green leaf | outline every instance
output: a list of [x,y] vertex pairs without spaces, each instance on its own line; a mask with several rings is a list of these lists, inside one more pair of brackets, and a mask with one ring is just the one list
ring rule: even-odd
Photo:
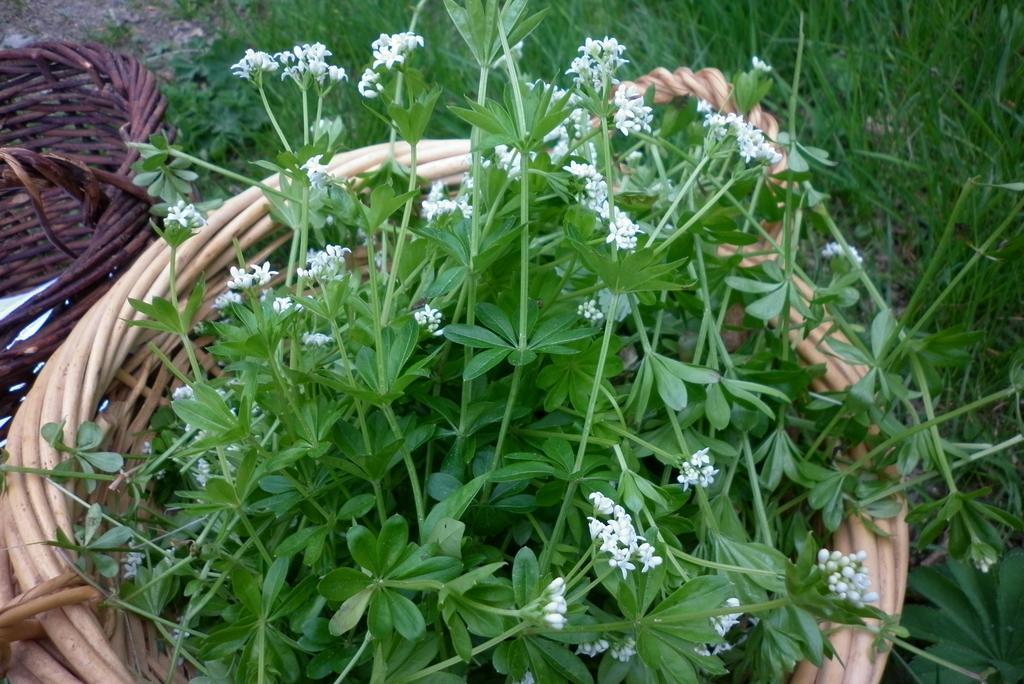
[[729,425],[730,419],[730,409],[720,384],[708,385],[707,392],[707,399],[705,405],[705,410],[709,423],[717,430],[723,430]]
[[425,631],[425,621],[420,611],[411,600],[394,591],[383,591],[381,598],[386,598],[391,614],[393,624],[398,633],[407,639],[415,641],[422,637]]
[[332,601],[344,601],[368,587],[371,581],[370,577],[353,568],[338,568],[325,575],[318,585],[318,590],[320,594]]
[[124,464],[123,458],[120,454],[112,452],[80,452],[79,457],[85,460],[99,470],[108,473],[115,473],[121,470]]
[[515,556],[512,571],[512,583],[516,606],[523,607],[529,604],[538,593],[539,573],[539,565],[535,554],[530,548],[523,546]]
[[427,516],[421,529],[421,539],[425,540],[430,537],[433,529],[444,517],[459,521],[487,479],[487,475],[481,475],[462,486],[446,499],[433,507]]
[[354,628],[358,623],[365,612],[370,599],[374,592],[368,588],[361,591],[347,599],[331,618],[329,625],[330,633],[335,636],[340,636]]
[[480,352],[473,356],[469,363],[465,367],[463,373],[463,380],[468,381],[473,380],[483,375],[506,359],[510,352],[508,349],[500,348],[495,349],[491,348]]
[[748,314],[758,319],[767,321],[776,318],[780,315],[787,300],[789,287],[783,284],[762,298],[755,301],[747,305],[746,310]]
[[378,558],[376,541],[372,533],[366,528],[361,525],[354,525],[347,533],[346,538],[348,547],[353,559],[361,566],[371,572],[379,575],[381,570]]
[[385,574],[400,558],[408,543],[408,525],[405,518],[397,514],[390,517],[383,525],[376,544],[376,556],[380,573]]
[[460,324],[452,324],[444,327],[444,336],[448,339],[459,344],[475,348],[495,348],[509,349],[513,347],[492,332],[480,326]]

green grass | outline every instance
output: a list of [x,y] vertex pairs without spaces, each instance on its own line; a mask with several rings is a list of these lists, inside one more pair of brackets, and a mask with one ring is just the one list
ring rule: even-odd
[[[1024,12],[1008,4],[940,0],[924,6],[908,2],[836,3],[744,2],[559,0],[549,3],[550,14],[524,48],[523,69],[529,77],[559,78],[585,35],[614,35],[627,46],[633,76],[659,65],[715,66],[728,73],[747,68],[754,53],[773,64],[778,80],[765,105],[785,121],[802,17],[806,43],[795,128],[799,140],[826,149],[839,165],[818,171],[815,186],[832,196],[831,210],[889,299],[899,306],[909,299],[964,183],[972,176],[991,184],[1023,180]],[[169,62],[175,77],[164,86],[171,103],[168,117],[180,129],[179,143],[220,163],[240,167],[277,147],[253,92],[229,75],[228,68],[247,47],[276,51],[298,42],[322,41],[335,52],[334,62],[347,67],[354,81],[369,59],[369,44],[379,33],[405,30],[412,4],[392,0],[374,4],[316,0],[188,3],[190,10],[215,19],[211,42],[177,54]],[[1001,254],[986,259],[958,288],[933,324],[938,327],[961,325],[984,332],[965,365],[944,377],[943,403],[951,407],[1007,384],[1012,360],[1024,354],[1024,268],[1019,257],[1024,249],[1019,217]],[[425,71],[445,87],[447,103],[458,103],[475,85],[475,76],[467,55],[439,0],[430,0],[417,28],[426,38]],[[993,227],[1006,217],[1017,195],[983,186],[972,194],[957,230],[955,244],[945,256],[935,292],[952,277]],[[384,140],[383,126],[363,110],[351,83],[332,105],[347,121],[346,141],[352,147]],[[1015,408],[1009,404],[957,426],[958,439],[981,439],[1022,429]],[[1017,466],[1005,459],[978,472],[980,482],[1008,482],[1001,497],[1019,513],[1021,496]],[[464,125],[440,109],[431,130],[434,136],[465,136]],[[284,124],[296,130],[294,111]]]

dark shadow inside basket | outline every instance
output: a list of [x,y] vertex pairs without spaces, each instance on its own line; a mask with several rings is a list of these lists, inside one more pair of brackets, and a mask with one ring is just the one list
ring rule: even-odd
[[[69,334],[76,323],[154,236],[148,227],[149,198],[130,183],[131,167],[139,154],[127,144],[144,141],[161,130],[165,101],[157,90],[155,78],[132,57],[113,52],[99,45],[52,42],[11,50],[0,50],[0,153],[7,155],[0,165],[0,298],[18,297],[24,300],[0,320],[0,441],[5,436],[5,418],[13,412],[44,361]],[[25,191],[26,182],[34,188],[33,194]],[[163,128],[170,139],[173,132]]]

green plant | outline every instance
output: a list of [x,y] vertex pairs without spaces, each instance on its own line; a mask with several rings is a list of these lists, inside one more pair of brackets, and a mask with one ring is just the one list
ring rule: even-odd
[[[168,335],[186,347],[188,368],[177,368],[155,347],[177,380],[170,408],[153,421],[154,451],[131,468],[134,496],[115,524],[131,531],[133,557],[113,604],[153,619],[171,651],[209,678],[259,682],[351,677],[372,681],[458,681],[502,674],[512,681],[694,681],[725,675],[768,682],[803,658],[818,662],[832,652],[817,623],[863,625],[863,618],[884,618],[878,639],[898,638],[891,621],[876,609],[864,556],[822,550],[820,540],[850,514],[870,519],[898,516],[907,485],[888,474],[893,465],[925,482],[940,478],[948,493],[915,512],[940,523],[927,528],[926,544],[950,528],[950,553],[985,564],[1000,552],[1002,530],[1020,523],[959,486],[954,471],[1019,445],[1020,435],[996,445],[949,443],[939,426],[1019,393],[1016,383],[942,414],[934,397],[938,369],[961,358],[965,334],[933,329],[935,309],[917,294],[899,317],[868,277],[812,181],[829,156],[796,136],[800,48],[790,98],[789,132],[772,142],[743,118],[699,102],[667,109],[657,117],[637,91],[611,88],[625,48],[613,39],[587,40],[569,71],[577,78],[570,88],[523,80],[512,48],[544,24],[522,1],[445,3],[476,69],[476,96],[449,105],[418,64],[424,40],[414,33],[381,35],[357,88],[372,116],[409,147],[408,165],[392,162],[355,183],[334,179],[326,162],[341,146],[342,125],[323,116],[346,81],[322,44],[305,44],[275,55],[250,50],[231,69],[248,83],[271,123],[277,154],[253,164],[279,182],[266,184],[158,139],[141,148],[138,182],[171,199],[197,169],[262,190],[290,243],[261,264],[240,259],[216,304],[218,320],[201,324],[223,373],[208,378],[193,347],[195,316],[207,285],[201,281],[183,302],[177,293],[177,249],[203,226],[195,207],[169,206],[162,235],[170,250],[169,297],[134,302],[137,325]],[[417,150],[439,109],[471,126],[471,174],[453,197],[440,185],[420,197]],[[827,326],[831,353],[869,370],[847,393],[812,389],[823,368],[798,364],[789,343],[796,327]],[[836,242],[828,282],[803,292],[799,237],[812,230]],[[742,104],[753,106],[771,81],[758,68],[739,75]],[[966,275],[1013,225],[1011,213],[960,272]],[[836,464],[834,454],[861,442],[870,447],[864,459]],[[956,287],[937,288],[930,269],[921,290],[942,303]],[[722,245],[757,250],[770,259],[748,263]],[[365,250],[366,268],[353,269],[345,243]],[[294,101],[295,125],[279,116],[276,100]],[[732,311],[739,340],[727,345],[722,324]],[[151,490],[166,512],[150,516],[144,493]],[[872,312],[867,329],[853,323],[858,305]],[[159,535],[180,543],[166,550],[150,542]],[[785,150],[791,168],[772,175]],[[764,230],[765,223],[781,223],[780,238]]]
[[[982,675],[989,682],[1018,682],[1024,679],[1024,638],[1019,629],[1021,612],[1024,608],[1024,553],[1016,549],[985,573],[959,561],[950,561],[940,566],[919,568],[910,573],[909,589],[928,604],[913,603],[905,606],[901,622],[913,639],[928,642],[927,653]],[[917,656],[910,661],[909,669],[922,682],[948,683],[970,681],[964,674],[938,665],[927,657]]]

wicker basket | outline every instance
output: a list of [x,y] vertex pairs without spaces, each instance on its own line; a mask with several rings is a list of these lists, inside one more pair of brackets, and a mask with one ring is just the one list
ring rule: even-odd
[[[67,337],[75,323],[109,288],[115,274],[130,265],[152,237],[147,225],[149,201],[143,189],[131,185],[130,168],[139,155],[125,143],[147,140],[159,128],[166,104],[157,89],[154,77],[133,58],[111,52],[98,45],[50,43],[0,52],[0,297],[11,297],[44,286],[0,322],[0,421],[12,414],[41,362]],[[27,326],[52,309],[43,327],[29,339],[11,344]],[[0,440],[6,430],[0,425]],[[14,393],[8,388],[21,385]]]
[[[168,251],[163,244],[154,244],[137,260],[130,272],[85,316],[45,369],[14,421],[9,443],[14,464],[51,469],[61,457],[39,437],[42,424],[65,419],[71,431],[84,420],[96,419],[107,425],[110,449],[138,453],[152,412],[164,401],[171,377],[145,345],[151,341],[182,364],[186,363],[176,341],[126,324],[137,315],[128,303],[128,297],[144,299],[168,294]],[[156,652],[152,630],[130,616],[71,602],[89,597],[68,595],[68,605],[36,617],[46,639],[14,643],[9,675],[13,682],[121,682],[158,680],[167,676],[167,660]],[[79,510],[42,477],[11,473],[0,511],[8,556],[0,555],[0,605],[66,571],[67,562],[56,548],[33,543],[53,538],[57,526],[68,531]],[[219,282],[234,261],[232,241],[237,239],[244,250],[259,244],[267,254],[286,237],[267,245],[275,229],[261,191],[252,188],[231,199],[209,217],[209,226],[179,250],[182,292],[204,272],[211,283]],[[875,522],[891,536],[877,538],[857,519],[846,520],[832,543],[842,550],[866,549],[881,600],[879,607],[891,614],[900,611],[905,587],[908,545],[907,529],[903,517]],[[832,636],[838,657],[819,670],[803,663],[793,678],[797,681],[877,683],[887,658],[873,653],[871,635],[843,629]],[[660,69],[636,83],[641,87],[656,86],[658,103],[680,96],[696,95],[722,108],[728,108],[730,88],[720,72],[708,68],[696,73],[684,68],[673,72]],[[790,328],[793,344],[806,361],[828,366],[816,389],[844,389],[861,377],[865,369],[846,365],[827,352],[826,332],[820,328],[800,338],[800,324]],[[457,183],[467,169],[468,140],[432,140],[418,146],[418,173],[426,179]],[[329,166],[335,175],[347,177],[373,170],[389,159],[392,149],[386,143],[338,155]],[[757,109],[749,118],[773,137],[779,128],[773,118]],[[409,162],[409,147],[398,143],[393,151],[400,162]],[[0,608],[0,643],[9,621]],[[211,315],[210,301],[220,292],[211,290],[202,315]],[[97,418],[97,405],[109,399],[109,408]],[[809,296],[811,288],[802,282],[797,285]]]

